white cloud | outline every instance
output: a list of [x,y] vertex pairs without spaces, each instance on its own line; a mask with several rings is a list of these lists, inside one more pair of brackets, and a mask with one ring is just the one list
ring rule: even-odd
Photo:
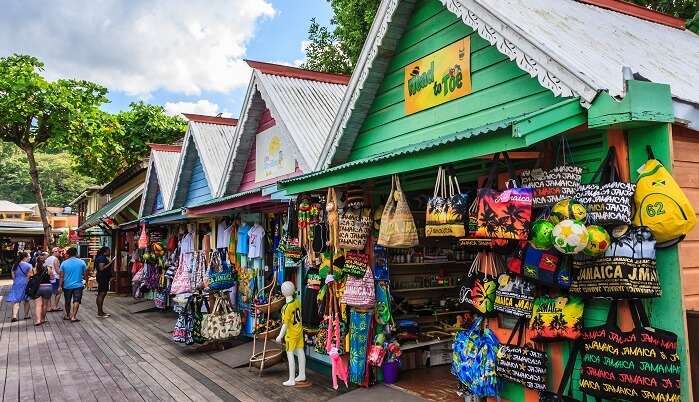
[[[174,102],[166,102],[164,106],[166,114],[175,115],[183,113],[190,113],[215,116],[219,113],[220,109],[219,105],[210,101],[202,99],[195,102],[188,102],[184,101]],[[222,112],[222,117],[231,117],[231,114],[227,112]]]
[[58,0],[49,2],[38,0],[10,0],[3,3],[0,19],[0,55],[22,53],[35,55],[45,62],[49,78],[79,78],[98,82],[112,89],[143,97],[159,89],[191,95],[207,91],[227,92],[235,88],[247,86],[250,69],[243,60],[247,43],[251,38],[260,19],[273,17],[276,12],[268,0],[212,0],[204,2],[187,0],[124,1],[120,0]]

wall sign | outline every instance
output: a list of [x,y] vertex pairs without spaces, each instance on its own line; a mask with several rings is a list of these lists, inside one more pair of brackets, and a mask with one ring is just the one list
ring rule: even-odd
[[296,162],[290,146],[286,143],[285,139],[281,133],[279,127],[274,126],[256,135],[256,156],[255,181],[259,182],[290,174],[295,171]]
[[406,66],[404,70],[404,86],[405,114],[409,115],[461,97],[471,93],[470,60],[470,37],[466,37],[451,44]]

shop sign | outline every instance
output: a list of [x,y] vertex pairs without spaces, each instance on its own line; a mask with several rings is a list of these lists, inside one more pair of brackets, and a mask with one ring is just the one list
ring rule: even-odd
[[461,97],[471,93],[470,60],[470,37],[466,37],[451,44],[406,66],[404,70],[404,84],[405,114],[409,115],[444,103]]
[[295,171],[296,161],[290,146],[286,142],[278,126],[272,127],[256,135],[256,152],[255,181],[260,182],[290,174]]

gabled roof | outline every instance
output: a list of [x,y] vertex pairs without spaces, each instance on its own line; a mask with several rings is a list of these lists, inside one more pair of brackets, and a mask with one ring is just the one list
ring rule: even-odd
[[102,220],[110,218],[114,219],[143,193],[144,184],[141,184],[123,193],[112,199],[100,209],[86,218],[84,223],[78,229],[84,230],[99,224]]
[[153,205],[158,189],[160,190],[164,205],[169,205],[172,194],[181,152],[181,145],[149,144],[151,151],[148,170],[146,177],[144,192],[139,212],[139,216],[143,216],[146,210],[147,206]]
[[314,71],[262,62],[246,61],[253,68],[253,72],[241,113],[241,120],[233,149],[225,163],[225,176],[216,192],[216,197],[234,193],[238,190],[259,124],[261,114],[268,108],[278,127],[296,147],[295,153],[301,170],[311,171],[315,166],[345,91],[349,76]]
[[191,178],[192,168],[197,156],[201,161],[206,179],[209,187],[213,193],[219,187],[223,177],[224,166],[228,155],[233,144],[236,132],[237,119],[188,114],[183,114],[190,120],[187,132],[185,136],[170,199],[165,205],[166,210],[181,206],[184,202]]
[[[612,11],[618,0],[556,0],[439,0],[445,7],[459,17],[521,68],[558,96],[579,98],[582,105],[588,108],[600,91],[608,91],[610,95],[621,99],[625,94],[622,67],[627,66],[650,81],[670,84],[673,98],[699,106],[699,37],[691,32],[671,26],[674,21],[656,19],[650,14],[633,16],[631,12]],[[337,165],[345,161],[374,97],[413,8],[415,0],[382,0],[375,19],[363,49],[316,169]],[[599,4],[602,8],[588,3]]]
[[33,213],[32,209],[14,203],[6,200],[0,200],[0,212],[15,213]]

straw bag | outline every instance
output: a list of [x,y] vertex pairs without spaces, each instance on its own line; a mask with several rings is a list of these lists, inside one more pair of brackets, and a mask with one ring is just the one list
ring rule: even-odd
[[346,209],[339,215],[339,247],[346,250],[362,250],[364,249],[372,227],[373,221],[370,209]]
[[458,237],[465,237],[465,223],[468,217],[468,196],[461,193],[458,182],[455,176],[447,175],[446,170],[440,166],[435,184],[433,197],[429,199],[426,212],[426,221],[425,234],[429,237],[449,236]]
[[377,243],[383,246],[393,248],[408,248],[418,245],[418,240],[417,229],[409,205],[401,188],[399,177],[393,174],[391,191],[382,213],[381,222]]
[[202,318],[201,327],[202,336],[211,340],[225,340],[239,335],[242,327],[240,314],[231,310],[227,301],[223,297],[217,296],[212,310]]

